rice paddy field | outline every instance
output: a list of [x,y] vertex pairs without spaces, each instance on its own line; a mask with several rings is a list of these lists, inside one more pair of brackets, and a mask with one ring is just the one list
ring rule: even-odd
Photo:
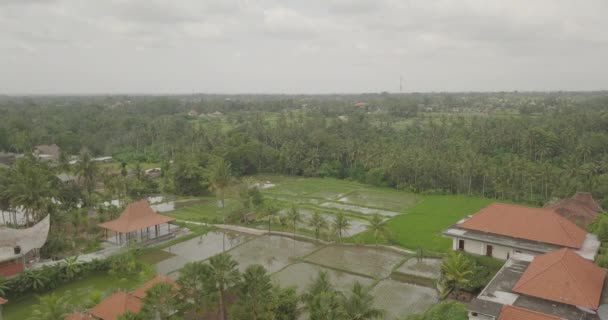
[[[463,217],[474,213],[491,203],[491,199],[475,197],[446,195],[421,195],[395,189],[371,186],[352,181],[329,178],[310,178],[268,175],[260,175],[247,178],[256,181],[266,199],[271,199],[281,208],[283,213],[294,204],[302,214],[303,220],[297,227],[299,233],[309,235],[314,234],[307,222],[310,218],[313,212],[319,212],[331,224],[337,212],[343,212],[351,222],[345,233],[346,240],[354,243],[375,244],[376,240],[367,230],[370,220],[374,214],[378,214],[385,219],[390,234],[386,238],[378,239],[378,243],[394,245],[413,250],[421,249],[441,254],[450,250],[450,240],[441,236],[441,232]],[[216,198],[208,197],[183,205],[176,204],[176,209],[165,213],[181,220],[203,222],[221,222],[228,212],[238,206],[238,201],[230,198],[226,199],[226,207],[222,209]],[[246,226],[262,229],[268,229],[267,223],[261,219]],[[274,222],[271,227],[276,231],[289,231],[291,230]],[[330,229],[321,236],[325,239],[330,238]]]

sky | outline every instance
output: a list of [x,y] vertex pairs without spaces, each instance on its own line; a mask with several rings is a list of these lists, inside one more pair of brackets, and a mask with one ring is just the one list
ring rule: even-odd
[[608,1],[602,0],[325,0],[0,0],[0,94],[217,93],[331,93],[461,91],[510,91],[597,90],[608,89]]

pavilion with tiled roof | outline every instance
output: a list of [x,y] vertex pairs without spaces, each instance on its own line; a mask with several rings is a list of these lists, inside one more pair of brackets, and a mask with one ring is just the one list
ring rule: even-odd
[[[157,239],[161,236],[172,236],[170,223],[174,218],[159,214],[154,211],[146,200],[142,200],[129,204],[118,218],[98,225],[106,230],[108,236],[108,231],[113,233],[118,244],[127,243],[135,239],[139,239],[143,242],[153,239]],[[161,234],[161,226],[167,225],[167,234]],[[151,235],[150,228],[154,226],[154,234]]]

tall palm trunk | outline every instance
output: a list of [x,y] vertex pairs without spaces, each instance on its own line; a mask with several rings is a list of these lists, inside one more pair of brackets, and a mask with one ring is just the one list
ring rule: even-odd
[[223,285],[220,285],[219,292],[219,299],[218,304],[219,302],[220,319],[225,320],[227,320],[227,315],[225,303],[224,298],[225,300],[225,294],[224,290]]

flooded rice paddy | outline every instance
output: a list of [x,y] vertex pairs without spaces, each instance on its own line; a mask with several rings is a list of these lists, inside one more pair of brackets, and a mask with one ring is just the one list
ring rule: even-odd
[[377,307],[384,309],[387,313],[384,319],[391,320],[402,319],[405,315],[422,312],[432,305],[438,302],[437,293],[435,289],[425,287],[391,280],[382,280],[373,288],[372,293],[375,298],[375,303]]
[[389,276],[392,270],[395,266],[406,258],[404,255],[379,248],[351,246],[345,246],[331,245],[322,249],[307,257],[305,260],[318,264],[332,268],[349,271],[354,273],[363,274],[376,278],[383,278]]
[[441,259],[424,258],[419,261],[419,260],[415,258],[411,258],[396,270],[397,272],[432,279],[438,279],[440,276],[441,270]]
[[404,265],[398,266],[408,257],[402,254],[381,248],[339,245],[320,245],[313,243],[276,235],[253,236],[227,232],[214,231],[164,249],[167,258],[155,264],[158,272],[176,278],[180,268],[188,262],[205,260],[225,249],[239,264],[239,268],[242,272],[247,266],[254,264],[263,265],[272,275],[274,281],[284,287],[296,286],[298,293],[304,292],[313,279],[317,276],[318,272],[327,272],[331,281],[335,288],[346,293],[351,289],[355,280],[366,286],[373,286],[376,306],[387,311],[387,319],[399,319],[409,314],[423,311],[429,306],[437,302],[437,293],[435,289],[406,283],[388,278],[392,270],[398,267],[398,271],[420,276],[434,273],[438,263],[432,259],[424,259],[424,266],[415,264],[416,258],[411,258]]
[[366,286],[372,285],[374,281],[373,279],[356,275],[346,272],[331,269],[308,263],[295,263],[280,271],[273,275],[273,279],[283,287],[296,286],[298,294],[302,294],[313,280],[316,278],[319,272],[327,272],[328,275],[334,287],[339,291],[346,292],[352,288],[354,281],[357,281]]

